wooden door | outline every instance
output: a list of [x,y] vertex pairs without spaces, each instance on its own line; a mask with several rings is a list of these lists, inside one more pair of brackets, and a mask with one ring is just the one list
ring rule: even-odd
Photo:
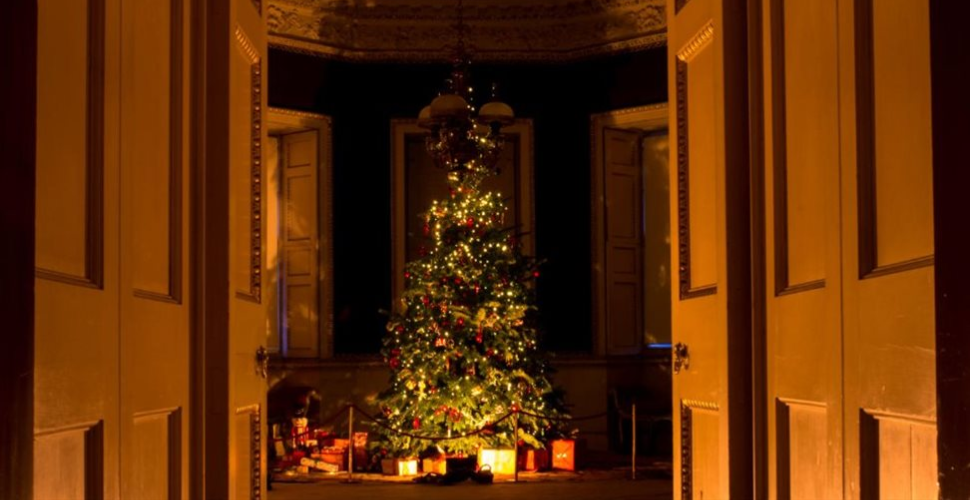
[[642,234],[643,228],[642,179],[640,144],[641,133],[637,131],[605,127],[603,131],[603,142],[605,189],[605,269],[607,278],[605,291],[607,347],[607,354],[628,354],[640,352],[644,337],[643,318]]
[[668,47],[669,87],[676,101],[669,131],[678,151],[671,159],[671,214],[675,269],[679,269],[679,283],[672,296],[672,339],[674,346],[674,446],[675,490],[681,499],[746,498],[751,497],[750,428],[750,321],[748,217],[746,91],[744,50],[745,24],[743,0],[678,0],[668,2]]
[[188,18],[183,0],[91,0],[78,2],[50,0],[39,3],[37,169],[36,270],[35,498],[185,498],[188,491],[189,331],[186,253],[188,248],[187,221],[187,46]]
[[263,215],[264,211],[262,150],[266,132],[263,126],[266,106],[266,87],[267,51],[264,0],[230,0],[228,62],[228,114],[226,124],[228,134],[229,242],[229,382],[228,390],[229,416],[228,423],[229,493],[226,497],[239,500],[265,498],[266,406],[266,374],[268,321],[263,297],[264,243]]
[[765,183],[767,358],[769,491],[771,498],[796,499],[840,498],[842,486],[842,286],[839,183],[840,163],[837,0],[768,0],[763,3],[765,118]]
[[767,324],[770,492],[776,498],[936,498],[935,351],[934,341],[932,172],[930,110],[928,2],[833,0],[810,2],[774,0],[764,2],[766,136]]
[[934,260],[929,0],[839,1],[840,125],[842,131],[841,170],[844,381],[845,498],[937,498]]

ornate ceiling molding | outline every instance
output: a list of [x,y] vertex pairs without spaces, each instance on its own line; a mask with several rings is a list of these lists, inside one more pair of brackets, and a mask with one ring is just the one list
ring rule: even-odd
[[[664,45],[666,41],[666,0],[465,0],[464,17],[467,28],[466,41],[475,61],[569,61],[601,54],[637,50]],[[274,47],[340,59],[372,61],[449,61],[455,45],[457,16],[454,3],[437,0],[268,0],[269,42]]]

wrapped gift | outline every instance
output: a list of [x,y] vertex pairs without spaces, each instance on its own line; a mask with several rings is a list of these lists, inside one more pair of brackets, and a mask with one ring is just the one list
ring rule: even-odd
[[521,448],[519,451],[518,462],[519,460],[519,470],[526,471],[533,471],[546,470],[550,467],[549,453],[549,449],[543,449]]
[[324,472],[337,472],[342,469],[336,464],[331,463],[321,460],[319,460],[314,463],[314,469]]
[[432,472],[434,472],[443,475],[447,472],[447,458],[443,456],[427,458],[422,460],[422,472],[426,474]]
[[560,470],[575,471],[575,441],[570,439],[563,439],[561,440],[555,440],[550,443],[552,468]]
[[345,448],[340,448],[332,447],[330,448],[324,448],[320,450],[319,461],[332,464],[338,467],[338,470],[346,470],[346,458],[347,454]]
[[368,462],[367,444],[368,440],[368,432],[355,432],[353,435],[353,444],[354,442],[353,451],[354,455],[353,458],[354,468],[357,470],[361,470],[366,469]]
[[403,476],[416,475],[418,472],[418,460],[411,458],[386,458],[381,460],[382,472],[385,475],[396,475]]

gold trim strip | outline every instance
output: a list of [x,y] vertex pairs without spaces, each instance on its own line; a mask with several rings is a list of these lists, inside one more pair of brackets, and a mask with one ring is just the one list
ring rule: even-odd
[[689,62],[703,49],[713,41],[714,29],[713,21],[709,21],[699,32],[678,51],[677,58],[682,61]]

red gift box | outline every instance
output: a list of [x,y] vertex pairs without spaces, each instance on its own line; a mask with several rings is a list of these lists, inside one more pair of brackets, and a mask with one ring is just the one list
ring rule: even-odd
[[562,470],[575,471],[575,440],[555,440],[551,442],[551,454],[552,468]]
[[524,471],[529,471],[546,470],[550,467],[549,453],[549,449],[526,449],[524,448],[519,450],[518,463],[519,470]]
[[323,462],[335,465],[341,470],[346,470],[346,466],[347,450],[343,448],[337,448],[327,448],[321,449],[319,460]]

